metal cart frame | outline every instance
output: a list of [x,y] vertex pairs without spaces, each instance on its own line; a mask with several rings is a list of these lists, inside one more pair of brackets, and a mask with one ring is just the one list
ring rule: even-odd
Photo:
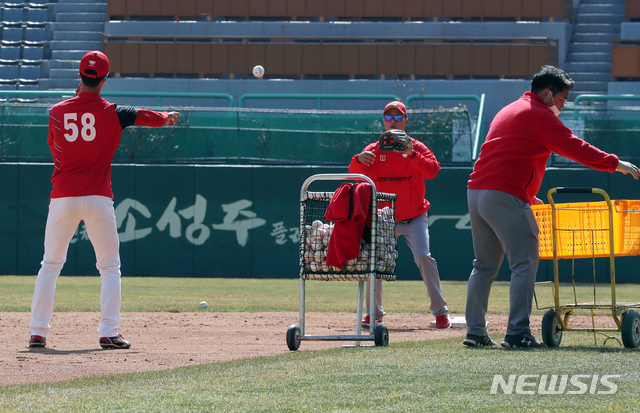
[[[292,352],[299,348],[301,341],[309,340],[354,341],[353,347],[361,347],[361,341],[374,341],[375,346],[387,346],[389,340],[388,329],[382,324],[376,324],[376,317],[372,317],[368,334],[363,334],[361,325],[365,288],[365,281],[370,281],[370,308],[376,309],[376,284],[375,280],[381,278],[376,270],[377,210],[378,200],[393,202],[398,198],[393,194],[377,193],[374,183],[369,177],[359,174],[317,174],[306,179],[302,186],[300,198],[301,203],[300,238],[301,252],[300,256],[299,305],[299,325],[290,325],[287,331],[286,338],[288,347]],[[340,181],[364,181],[370,184],[372,191],[371,214],[371,245],[368,265],[370,269],[365,273],[344,274],[325,273],[316,278],[314,273],[305,272],[303,253],[305,239],[305,202],[315,196],[333,196],[332,192],[309,192],[308,188],[311,183],[321,180]],[[331,280],[334,276],[336,281],[343,280],[358,281],[358,288],[355,335],[311,335],[305,334],[305,281],[316,279]],[[395,279],[395,269],[392,278]]]
[[[536,215],[541,231],[540,237],[542,244],[543,228],[547,230],[546,236],[551,236],[553,248],[554,276],[552,291],[555,306],[539,308],[536,296],[536,309],[546,310],[542,320],[542,336],[544,343],[551,347],[559,347],[563,331],[573,331],[592,332],[597,345],[596,332],[606,336],[603,345],[612,338],[620,343],[617,337],[609,334],[615,332],[621,332],[622,344],[627,348],[637,348],[640,344],[640,315],[634,308],[640,308],[640,303],[618,303],[616,299],[615,272],[616,247],[620,252],[621,245],[615,245],[614,213],[640,213],[640,209],[618,211],[606,192],[598,188],[566,188],[560,187],[550,189],[547,194],[551,213],[551,232],[548,234],[548,222],[541,222],[540,216]],[[576,299],[574,273],[572,277],[574,285],[574,303],[560,304],[559,271],[558,259],[563,258],[575,259],[575,248],[580,247],[591,254],[590,258],[609,257],[611,292],[611,303],[596,302],[595,291],[595,259],[594,263],[594,301],[590,303],[578,303]],[[605,207],[584,207],[578,203],[558,207],[554,201],[553,195],[557,193],[598,194],[604,198]],[[561,228],[562,222],[558,222],[560,215],[556,212],[564,210],[571,211],[582,219],[584,213],[600,213],[605,219],[601,228],[585,218],[585,222],[574,228]],[[591,232],[591,242],[569,243],[568,251],[561,251],[562,247],[558,245],[560,231],[571,231],[574,238],[577,232]],[[592,321],[592,328],[571,328],[570,323],[571,317],[576,310],[590,310]],[[596,328],[594,314],[595,310],[609,310],[617,328]],[[595,231],[608,232],[608,237],[601,237],[600,244],[593,242]],[[549,206],[543,205],[531,207],[541,212]],[[624,255],[639,255],[635,250],[617,254]],[[597,255],[596,248],[603,248]],[[547,284],[552,282],[548,281],[535,284]]]

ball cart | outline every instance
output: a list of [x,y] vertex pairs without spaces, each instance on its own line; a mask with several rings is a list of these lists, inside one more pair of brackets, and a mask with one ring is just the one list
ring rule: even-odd
[[[544,343],[551,347],[558,347],[561,343],[563,332],[580,331],[593,333],[594,341],[597,345],[597,333],[606,337],[603,344],[612,339],[620,343],[614,332],[620,333],[624,347],[633,348],[640,346],[640,315],[636,309],[640,308],[640,302],[621,303],[616,300],[615,265],[615,257],[640,255],[640,200],[611,200],[604,190],[597,188],[567,188],[559,187],[548,190],[548,204],[532,206],[540,230],[539,237],[539,255],[541,259],[553,259],[554,273],[553,282],[544,282],[536,284],[551,284],[554,306],[539,306],[536,296],[536,308],[546,311],[543,316],[541,329]],[[586,301],[576,294],[575,259],[591,259],[593,264],[593,297]],[[596,258],[603,258],[608,264],[610,284],[610,301],[599,301],[596,284]],[[559,264],[560,259],[571,259],[571,279],[573,290],[573,302],[561,303]],[[598,194],[604,201],[564,203],[555,203],[554,198],[558,194]],[[573,328],[570,322],[572,316],[582,310],[591,315],[591,327]],[[614,321],[608,326],[597,326],[594,315],[598,312],[611,315]],[[563,291],[570,287],[563,286]]]
[[[394,213],[396,195],[377,192],[374,183],[367,176],[359,174],[317,174],[306,179],[301,188],[300,201],[299,286],[299,324],[289,326],[286,335],[287,347],[293,351],[298,349],[302,341],[311,340],[354,341],[353,347],[361,347],[361,341],[373,341],[376,346],[387,346],[389,340],[388,329],[382,324],[376,322],[372,316],[368,334],[362,332],[362,320],[366,281],[369,281],[370,305],[372,309],[376,308],[376,280],[394,281],[397,255]],[[310,191],[309,187],[313,182],[315,186],[323,185],[327,188],[332,188],[334,184],[351,183],[361,185],[367,184],[371,186],[370,213],[367,218],[358,256],[348,261],[342,269],[327,265],[326,258],[329,241],[333,233],[334,222],[325,222],[325,213],[335,192]],[[358,281],[358,286],[355,325],[355,334],[347,335],[312,335],[306,333],[305,314],[305,291],[306,281]],[[322,184],[318,181],[329,181]]]

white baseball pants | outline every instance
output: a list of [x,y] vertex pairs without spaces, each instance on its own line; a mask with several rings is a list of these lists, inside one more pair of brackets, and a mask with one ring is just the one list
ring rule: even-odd
[[84,221],[87,233],[95,252],[97,262],[96,266],[102,279],[101,294],[101,317],[98,329],[101,338],[117,336],[120,325],[121,295],[119,243],[113,200],[103,196],[85,196],[82,197],[51,198],[45,232],[44,255],[40,270],[37,277],[32,301],[30,326],[31,334],[46,337],[50,329],[49,323],[53,316],[53,306],[56,283],[67,257],[68,247],[80,222]]

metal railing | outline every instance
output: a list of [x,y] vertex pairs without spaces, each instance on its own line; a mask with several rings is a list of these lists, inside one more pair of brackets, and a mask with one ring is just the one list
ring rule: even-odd
[[575,106],[579,106],[578,105],[588,101],[599,101],[622,100],[640,100],[640,95],[633,95],[629,94],[619,95],[597,95],[583,94],[585,95],[580,95],[575,98],[574,103]]
[[481,94],[480,96],[474,95],[410,95],[406,100],[406,105],[409,106],[413,101],[418,100],[472,100],[476,102],[478,106],[478,119],[472,131],[473,146],[472,153],[472,160],[476,160],[478,155],[478,151],[481,144],[480,140],[484,138],[484,125],[483,121],[484,111],[485,94]]
[[[234,107],[234,99],[230,94],[222,93],[186,93],[164,92],[130,92],[124,91],[120,92],[112,91],[104,91],[100,93],[102,97],[132,97],[153,98],[157,99],[157,105],[162,107],[163,99],[170,98],[186,98],[223,99],[228,102],[228,107]],[[26,104],[31,102],[27,101],[45,97],[57,98],[56,97],[65,99],[73,97],[77,91],[73,90],[52,91],[24,90],[0,90],[0,97],[7,102],[11,102],[13,98],[18,99],[24,99]]]
[[238,107],[243,108],[245,100],[254,99],[299,99],[316,100],[318,110],[322,110],[322,100],[384,100],[388,101],[397,100],[401,100],[398,96],[387,94],[254,94],[250,93],[242,95],[239,99]]

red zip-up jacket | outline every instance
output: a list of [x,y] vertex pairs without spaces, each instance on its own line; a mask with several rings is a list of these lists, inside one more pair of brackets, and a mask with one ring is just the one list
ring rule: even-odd
[[526,92],[522,97],[500,110],[493,121],[468,182],[468,188],[496,190],[508,193],[532,204],[540,188],[548,159],[552,151],[596,170],[615,172],[618,165],[618,156],[600,150],[574,135],[546,105],[540,96],[531,92]]
[[99,195],[113,198],[111,179],[111,162],[120,140],[123,129],[131,125],[157,127],[163,126],[168,118],[168,113],[137,109],[130,106],[119,106],[102,99],[98,93],[82,92],[77,96],[54,105],[50,110],[48,142],[54,161],[54,169],[51,179],[53,187],[50,197],[54,198]]
[[391,193],[398,195],[395,205],[395,220],[404,220],[411,219],[426,212],[430,206],[429,201],[425,199],[425,179],[433,179],[438,173],[440,169],[440,164],[433,153],[420,141],[411,138],[416,156],[410,157],[397,152],[379,151],[378,142],[371,143],[362,150],[375,152],[376,158],[370,167],[357,161],[357,155],[353,155],[349,168],[349,173],[356,173],[367,175],[374,183],[378,192]]

